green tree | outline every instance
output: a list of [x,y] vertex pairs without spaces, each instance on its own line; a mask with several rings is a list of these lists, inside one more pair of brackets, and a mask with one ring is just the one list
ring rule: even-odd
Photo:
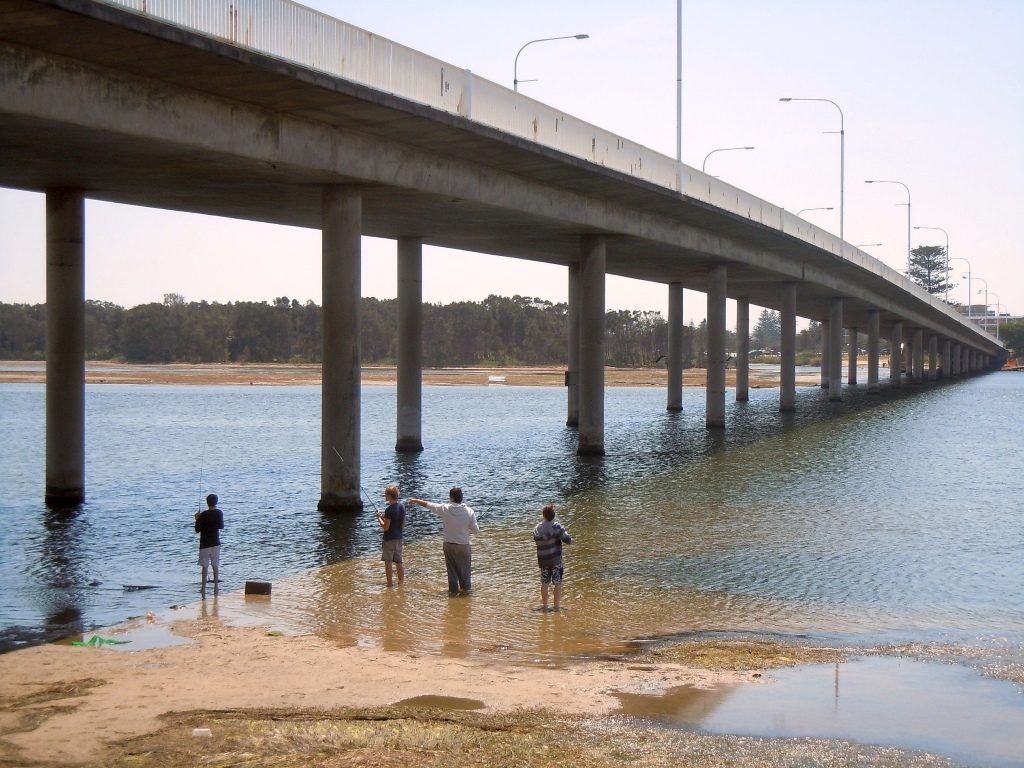
[[753,346],[760,349],[777,350],[781,343],[781,316],[779,312],[768,309],[762,309],[752,333]]
[[945,246],[919,246],[911,251],[908,275],[912,281],[923,287],[930,294],[944,294],[956,287],[949,279],[948,261]]
[[1019,356],[1024,355],[1024,323],[1016,322],[1002,325],[1000,329],[1000,338],[1008,348],[1012,350]]

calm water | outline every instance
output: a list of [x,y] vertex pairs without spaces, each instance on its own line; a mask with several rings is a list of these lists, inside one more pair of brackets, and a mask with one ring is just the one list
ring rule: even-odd
[[[574,434],[564,427],[565,392],[559,388],[434,387],[424,390],[424,453],[396,456],[393,387],[365,387],[363,394],[363,486],[378,505],[385,484],[398,481],[404,494],[442,500],[451,484],[461,484],[484,529],[475,549],[473,598],[451,601],[445,598],[438,523],[426,511],[411,513],[407,543],[408,582],[402,590],[384,590],[373,516],[327,517],[318,512],[320,395],[319,387],[87,386],[87,504],[73,513],[49,511],[41,502],[44,471],[44,388],[40,385],[0,385],[0,639],[8,648],[27,638],[63,635],[178,604],[195,603],[198,572],[192,517],[206,491],[218,492],[226,518],[221,612],[239,620],[269,622],[289,631],[316,631],[354,642],[463,654],[486,652],[550,660],[623,650],[634,640],[703,631],[767,631],[851,644],[916,641],[985,647],[1005,661],[1024,659],[1024,503],[1019,479],[1024,476],[1024,375],[1001,373],[926,389],[871,397],[857,387],[839,404],[829,404],[818,387],[801,388],[795,417],[777,414],[777,390],[753,390],[750,404],[730,403],[726,433],[708,433],[703,426],[703,390],[686,390],[683,414],[667,414],[662,389],[611,389],[606,393],[606,458],[576,458]],[[576,541],[567,551],[566,612],[540,614],[531,529],[546,501],[554,501]],[[255,607],[230,594],[250,578],[274,581],[273,603]],[[126,591],[124,585],[154,586],[154,590]]]

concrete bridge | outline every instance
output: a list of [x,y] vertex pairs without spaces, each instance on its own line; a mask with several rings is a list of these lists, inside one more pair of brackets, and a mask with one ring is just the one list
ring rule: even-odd
[[[826,325],[822,382],[832,399],[841,399],[843,329],[849,329],[852,346],[866,333],[868,389],[878,389],[880,340],[889,339],[889,387],[918,382],[990,369],[1003,361],[1004,347],[936,298],[865,253],[768,202],[629,141],[450,65],[284,0],[0,0],[0,185],[46,193],[48,314],[46,496],[53,503],[84,499],[84,198],[322,229],[324,344],[321,509],[359,509],[360,359],[359,353],[360,241],[362,234],[398,240],[398,379],[396,451],[421,451],[421,248],[429,244],[566,266],[570,307],[567,423],[578,428],[578,453],[604,453],[604,287],[606,273],[665,283],[669,296],[668,410],[682,407],[682,289],[707,291],[709,348],[705,422],[710,429],[725,426],[726,299],[737,304],[737,400],[748,398],[749,304],[777,309],[782,315],[781,411],[795,408],[795,332],[797,315]],[[857,383],[853,363],[845,378]]]

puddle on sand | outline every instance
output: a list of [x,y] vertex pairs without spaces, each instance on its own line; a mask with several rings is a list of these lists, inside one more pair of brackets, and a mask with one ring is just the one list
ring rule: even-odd
[[394,702],[391,706],[399,707],[403,706],[428,708],[448,710],[473,710],[484,709],[486,705],[481,701],[472,699],[438,695],[421,695]]
[[[95,642],[97,648],[127,652],[189,644],[195,641],[175,634],[170,627],[160,624],[137,625],[122,626],[89,632],[61,639],[57,644],[72,645],[75,641],[88,644],[95,637],[100,639]],[[117,641],[109,644],[103,642],[103,639]]]
[[661,695],[618,694],[623,714],[655,720],[676,727],[698,729],[714,733],[774,737],[804,737],[835,738],[862,743],[933,752],[973,766],[1024,766],[1024,692],[1014,683],[982,677],[968,668],[887,657],[871,657],[834,665],[814,665],[770,672],[766,684],[723,686],[708,690],[680,686]]

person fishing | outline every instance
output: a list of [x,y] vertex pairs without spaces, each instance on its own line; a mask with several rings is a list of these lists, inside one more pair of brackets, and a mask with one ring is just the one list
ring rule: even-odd
[[537,549],[538,565],[540,569],[542,606],[543,611],[548,611],[549,585],[553,586],[553,609],[559,611],[564,572],[562,544],[572,544],[572,539],[567,530],[555,518],[555,504],[546,504],[542,510],[543,521],[534,528],[533,536]]
[[388,505],[383,513],[375,508],[375,513],[378,523],[383,530],[382,559],[385,565],[386,583],[388,587],[393,587],[393,570],[397,568],[397,581],[400,586],[404,581],[404,569],[402,556],[403,544],[403,534],[406,512],[404,505],[399,501],[400,493],[398,486],[393,484],[386,487],[384,495]]
[[206,496],[207,509],[195,513],[194,531],[200,534],[198,563],[201,568],[201,596],[205,600],[208,571],[212,568],[214,595],[218,595],[219,589],[219,571],[221,547],[220,532],[224,527],[223,512],[217,508],[218,498],[216,494],[211,493]]

